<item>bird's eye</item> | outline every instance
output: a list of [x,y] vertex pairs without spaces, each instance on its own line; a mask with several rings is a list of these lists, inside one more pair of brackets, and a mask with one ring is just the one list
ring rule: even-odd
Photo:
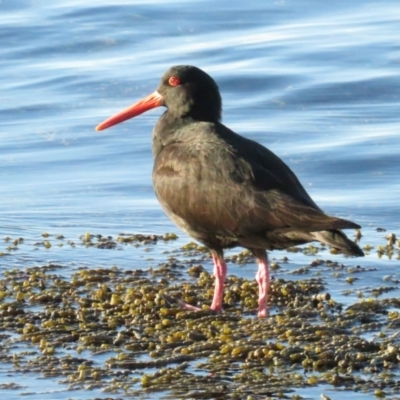
[[179,78],[175,76],[171,76],[168,81],[169,85],[172,86],[176,86],[180,85],[181,82]]

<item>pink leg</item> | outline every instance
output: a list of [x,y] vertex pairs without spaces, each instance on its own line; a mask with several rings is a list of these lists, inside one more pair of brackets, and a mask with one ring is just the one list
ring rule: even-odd
[[262,256],[257,253],[256,258],[258,265],[258,271],[256,275],[256,280],[259,286],[259,300],[258,313],[258,317],[267,317],[268,315],[267,301],[268,297],[269,281],[270,280],[269,275],[269,270],[267,256],[265,253]]
[[227,273],[227,266],[223,258],[223,253],[212,252],[212,255],[214,263],[214,268],[215,284],[214,295],[211,307],[211,309],[217,312],[222,312],[223,293],[224,289],[224,284]]

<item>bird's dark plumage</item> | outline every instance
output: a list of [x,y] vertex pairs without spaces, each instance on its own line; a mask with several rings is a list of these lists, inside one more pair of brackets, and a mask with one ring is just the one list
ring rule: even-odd
[[316,240],[329,245],[348,255],[363,256],[363,251],[343,234],[342,229],[361,228],[351,221],[325,215],[313,201],[290,168],[276,155],[260,144],[236,134],[220,122],[221,112],[221,98],[215,81],[202,70],[191,66],[174,66],[165,73],[157,90],[150,96],[99,125],[100,130],[137,115],[151,108],[162,105],[168,108],[158,121],[153,131],[153,151],[154,159],[153,182],[156,195],[168,216],[184,231],[211,249],[215,265],[216,287],[212,308],[218,311],[222,308],[223,281],[226,274],[226,265],[223,259],[223,248],[241,246],[250,249],[258,260],[259,270],[256,277],[260,287],[259,316],[266,316],[266,299],[269,281],[266,250],[281,249]]

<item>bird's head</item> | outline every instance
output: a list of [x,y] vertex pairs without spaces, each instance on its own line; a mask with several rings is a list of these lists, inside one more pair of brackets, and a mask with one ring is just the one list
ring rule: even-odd
[[178,118],[189,117],[199,121],[217,122],[221,117],[222,102],[218,87],[214,80],[206,73],[197,67],[191,66],[181,65],[172,67],[165,72],[156,91],[138,102],[107,119],[95,128],[99,131],[105,129],[129,119],[137,116],[144,112],[156,107],[163,106],[167,107],[168,112],[172,114]]

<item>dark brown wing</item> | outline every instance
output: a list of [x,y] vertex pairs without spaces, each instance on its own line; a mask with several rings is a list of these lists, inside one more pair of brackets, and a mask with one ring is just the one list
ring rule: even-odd
[[274,154],[259,144],[235,134],[223,126],[210,124],[215,131],[213,135],[200,133],[190,141],[171,144],[163,149],[156,158],[153,174],[154,187],[158,198],[169,216],[185,231],[199,240],[205,242],[205,237],[212,235],[225,238],[228,242],[232,238],[260,235],[273,231],[286,232],[295,230],[308,232],[350,228],[358,228],[354,223],[325,215],[314,203],[291,170]]

